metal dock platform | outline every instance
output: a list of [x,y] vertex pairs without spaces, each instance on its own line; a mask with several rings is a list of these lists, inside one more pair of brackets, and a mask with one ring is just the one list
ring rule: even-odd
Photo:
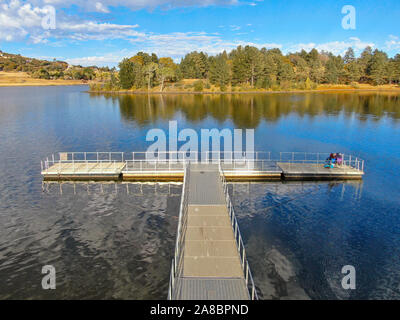
[[163,154],[152,160],[147,160],[144,153],[135,153],[85,152],[55,154],[41,162],[41,172],[45,180],[91,180],[134,181],[183,181],[185,162],[209,164],[221,164],[227,180],[232,181],[298,180],[362,179],[364,172],[364,160],[345,154],[342,165],[331,168],[324,168],[325,160],[330,154],[314,153],[280,153],[275,158],[269,153],[255,153],[254,157],[237,159],[222,157],[215,158],[207,157],[200,159],[200,157],[188,158],[183,155],[172,157],[170,153]]
[[170,153],[160,154],[153,160],[145,159],[145,153],[134,153],[130,156],[124,153],[89,153],[59,153],[41,162],[41,173],[45,180],[66,181],[70,180],[91,181],[183,181],[180,210],[174,257],[171,268],[168,300],[240,300],[259,299],[250,269],[235,213],[227,188],[227,181],[300,180],[362,179],[364,172],[364,161],[350,155],[344,156],[341,165],[333,168],[324,168],[325,160],[330,154],[290,153],[281,153],[276,157],[272,157],[270,153],[254,153],[252,158],[243,157],[235,158],[231,155],[219,154],[217,158],[211,156],[187,158],[185,154]]

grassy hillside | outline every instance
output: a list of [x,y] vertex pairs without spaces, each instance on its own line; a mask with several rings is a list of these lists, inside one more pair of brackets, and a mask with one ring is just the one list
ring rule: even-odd
[[[29,83],[28,79],[23,79],[27,76],[34,79],[53,80],[80,80],[86,81],[93,80],[104,81],[109,80],[112,70],[107,67],[106,68],[74,66],[70,65],[66,62],[54,59],[53,61],[43,60],[21,56],[21,55],[7,53],[0,51],[0,72],[2,72],[3,79],[8,77],[15,78],[9,80],[16,80],[21,77],[21,81],[25,80]],[[16,72],[24,74],[17,76],[12,76],[11,73],[16,73]]]

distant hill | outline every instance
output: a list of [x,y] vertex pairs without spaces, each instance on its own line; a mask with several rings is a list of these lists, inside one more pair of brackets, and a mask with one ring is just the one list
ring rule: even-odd
[[53,80],[59,79],[72,80],[107,80],[113,70],[107,67],[101,68],[94,66],[89,67],[75,66],[70,65],[66,62],[54,59],[53,61],[43,60],[21,56],[20,54],[11,54],[0,51],[0,71],[9,72],[26,72],[33,78]]

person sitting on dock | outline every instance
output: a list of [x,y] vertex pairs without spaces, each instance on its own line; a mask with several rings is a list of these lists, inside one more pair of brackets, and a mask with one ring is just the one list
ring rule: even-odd
[[334,168],[335,164],[337,161],[337,154],[331,153],[329,157],[326,160],[326,164],[323,166],[326,168]]

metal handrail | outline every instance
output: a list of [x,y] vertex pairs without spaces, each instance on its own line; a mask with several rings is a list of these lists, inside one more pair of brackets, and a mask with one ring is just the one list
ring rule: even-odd
[[248,262],[244,245],[235,213],[234,208],[229,195],[228,186],[222,167],[220,162],[219,169],[224,192],[226,201],[228,207],[229,215],[231,223],[234,233],[235,240],[237,245],[242,268],[243,272],[244,272],[246,284],[248,288],[251,300],[258,300],[258,296],[249,264]]
[[[325,152],[327,153],[321,153],[299,152],[279,152],[279,162],[292,163],[315,163],[320,164],[324,163],[331,153]],[[342,166],[348,166],[358,170],[364,172],[365,161],[362,159],[349,154],[342,154]]]
[[[58,171],[60,174],[62,165],[66,163],[72,164],[72,171],[75,172],[76,167],[86,163],[88,169],[90,163],[98,163],[100,164],[95,171],[106,172],[110,172],[110,166],[104,165],[112,163],[115,170],[116,168],[116,163],[125,163],[124,172],[130,168],[134,171],[182,171],[185,162],[215,163],[216,161],[225,165],[232,165],[232,170],[248,169],[254,171],[254,165],[259,164],[261,168],[270,167],[276,167],[277,162],[290,163],[297,163],[324,164],[330,153],[285,152],[281,152],[277,158],[271,156],[271,152],[240,153],[241,157],[232,159],[232,156],[225,159],[225,152],[207,152],[208,155],[213,154],[219,155],[218,159],[208,156],[205,158],[199,159],[199,153],[192,159],[187,159],[184,155],[188,154],[184,152],[159,152],[158,155],[169,155],[159,157],[154,159],[138,159],[141,155],[145,158],[146,152],[135,152],[127,154],[123,152],[61,152],[41,161],[41,171],[48,173],[49,168],[58,164]],[[362,172],[364,172],[365,163],[363,159],[346,154],[342,154],[342,166],[347,166]],[[182,157],[177,156],[177,160],[171,155],[182,155]],[[150,165],[154,165],[154,168],[146,168]],[[235,155],[239,153],[230,152]],[[254,157],[249,157],[250,153]],[[175,165],[178,164],[178,169]]]
[[182,259],[184,251],[184,246],[181,245],[184,243],[185,238],[187,222],[188,210],[188,191],[190,175],[189,174],[189,169],[190,163],[186,163],[185,166],[184,180],[182,190],[181,202],[180,207],[177,233],[175,246],[174,257],[172,260],[170,279],[168,294],[168,300],[171,300],[172,298],[175,286],[175,279],[179,276],[182,269]]

